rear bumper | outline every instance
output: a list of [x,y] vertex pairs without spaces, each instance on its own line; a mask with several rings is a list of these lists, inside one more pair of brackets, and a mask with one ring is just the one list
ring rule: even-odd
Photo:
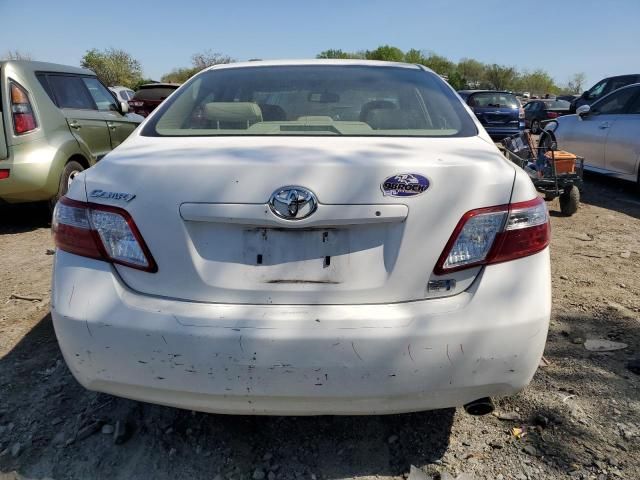
[[191,303],[141,295],[126,288],[108,264],[58,251],[55,258],[52,311],[55,330],[63,355],[75,378],[87,388],[143,401],[216,413],[309,415],[322,414],[370,414],[406,412],[458,406],[480,397],[512,394],[529,384],[544,349],[551,307],[549,255],[547,250],[530,257],[486,268],[469,291],[451,298],[384,305],[241,305]]
[[497,140],[505,138],[514,135],[522,133],[525,128],[525,123],[523,120],[518,128],[505,128],[485,126],[485,129],[492,139]]
[[0,160],[0,169],[9,169],[9,177],[4,179],[0,180],[0,200],[9,203],[16,203],[47,200],[54,196],[58,188],[56,176],[52,174],[52,168],[55,152],[45,145],[41,148],[32,148],[23,146],[10,148],[8,160]]

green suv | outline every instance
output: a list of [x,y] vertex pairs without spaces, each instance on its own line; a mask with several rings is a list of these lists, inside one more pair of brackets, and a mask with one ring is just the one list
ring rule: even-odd
[[91,166],[124,141],[144,118],[138,115],[129,113],[127,102],[119,102],[91,71],[74,67],[31,61],[0,61],[0,203],[14,203],[40,201],[49,201],[53,203],[67,191],[68,186],[76,174]]

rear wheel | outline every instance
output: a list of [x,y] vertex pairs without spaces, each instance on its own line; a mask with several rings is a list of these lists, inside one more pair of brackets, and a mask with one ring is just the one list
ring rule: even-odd
[[533,134],[539,134],[541,129],[540,126],[540,121],[538,120],[533,120],[531,123],[530,132]]
[[577,212],[580,201],[580,193],[578,188],[574,185],[566,188],[559,198],[561,212],[565,215],[570,216]]
[[69,161],[65,166],[61,174],[57,193],[50,201],[50,205],[52,209],[59,199],[63,196],[68,192],[69,187],[77,175],[82,172],[84,168],[81,164],[76,161]]

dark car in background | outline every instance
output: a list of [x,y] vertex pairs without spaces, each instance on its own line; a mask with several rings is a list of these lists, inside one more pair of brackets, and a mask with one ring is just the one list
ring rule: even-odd
[[485,128],[492,139],[499,140],[512,135],[518,134],[525,129],[524,118],[524,110],[514,93],[503,91],[475,90],[464,90],[458,92],[463,99],[473,111],[478,119]]
[[597,83],[571,103],[570,112],[572,113],[576,113],[576,109],[583,105],[590,105],[612,92],[628,85],[640,83],[640,74],[627,74],[629,75],[624,75],[605,78]]
[[545,100],[533,100],[529,102],[524,106],[525,116],[525,127],[530,129],[532,134],[539,134],[543,127],[543,122],[547,120],[551,120],[570,113],[570,103],[565,100]]
[[152,83],[150,84],[145,84],[139,87],[134,96],[128,103],[132,112],[146,117],[159,105],[180,86],[180,84],[172,83]]

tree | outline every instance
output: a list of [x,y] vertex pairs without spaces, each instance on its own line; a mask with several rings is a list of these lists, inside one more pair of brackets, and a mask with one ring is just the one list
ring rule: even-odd
[[430,52],[427,56],[423,58],[421,63],[427,67],[431,69],[440,75],[447,77],[451,75],[455,69],[455,64],[451,61],[445,57],[438,55],[434,52]]
[[574,94],[581,94],[584,89],[584,84],[586,80],[586,76],[583,72],[579,72],[572,75],[569,80],[567,87],[570,92]]
[[456,70],[465,81],[467,87],[474,88],[479,88],[485,77],[485,65],[477,60],[466,58],[462,58],[457,65]]
[[192,67],[185,67],[175,68],[170,72],[161,76],[161,81],[175,83],[183,83],[191,77],[202,70],[211,66],[219,64],[225,64],[235,62],[233,58],[227,55],[215,52],[209,49],[199,53],[193,54],[191,58],[192,62]]
[[387,45],[383,45],[372,51],[366,51],[366,59],[375,60],[401,62],[404,60],[404,53],[399,48]]
[[544,70],[539,69],[532,72],[525,71],[520,74],[518,79],[514,83],[513,88],[522,92],[527,91],[539,94],[556,93],[557,88],[551,76]]
[[201,70],[191,67],[184,67],[182,68],[175,68],[170,72],[162,76],[161,79],[162,82],[175,83],[183,83],[187,81],[191,77]]
[[512,89],[518,74],[515,68],[494,64],[493,64],[486,67],[485,72],[485,77],[488,83],[496,90],[507,90]]
[[345,59],[352,58],[352,54],[351,54],[340,49],[329,49],[319,53],[315,58],[322,59]]
[[0,56],[0,60],[32,60],[32,56],[28,53],[22,52],[18,50],[7,50],[5,54],[1,57]]
[[422,64],[424,59],[424,57],[422,51],[415,49],[409,49],[405,54],[405,56],[404,61],[408,63],[418,64]]
[[199,71],[214,65],[221,64],[227,64],[236,61],[229,56],[218,52],[213,52],[210,48],[200,53],[197,53],[191,56],[193,68]]
[[139,82],[142,77],[142,72],[140,63],[124,50],[118,49],[110,48],[102,51],[95,49],[88,50],[82,58],[81,62],[81,66],[95,72],[98,77],[105,85],[109,86],[120,85],[129,87],[133,87]]
[[457,70],[453,70],[448,76],[447,80],[450,85],[456,90],[461,90],[467,88],[467,81]]

